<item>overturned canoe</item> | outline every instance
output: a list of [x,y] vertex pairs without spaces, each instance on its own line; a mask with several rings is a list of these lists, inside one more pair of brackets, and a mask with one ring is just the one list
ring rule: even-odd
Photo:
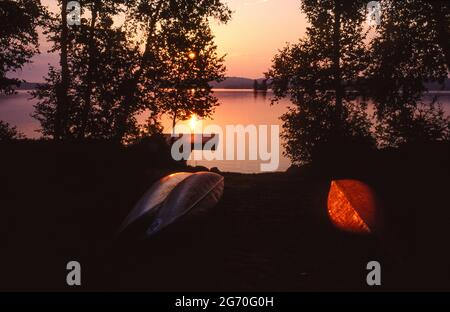
[[222,196],[224,188],[224,178],[216,173],[206,172],[199,172],[190,176],[177,185],[168,196],[162,205],[155,219],[146,231],[146,235],[150,237],[179,219],[188,214],[202,215],[217,204]]
[[335,226],[340,229],[345,231],[357,233],[372,233],[376,226],[375,222],[376,206],[376,198],[373,190],[368,185],[356,180],[336,180],[331,182],[330,192],[328,198],[328,212],[330,219]]
[[126,228],[141,218],[149,214],[156,214],[159,207],[164,201],[173,189],[182,181],[194,173],[190,173],[183,172],[179,173],[175,173],[167,176],[154,183],[151,188],[147,191],[135,206],[131,212],[126,218],[122,224],[119,231],[122,232]]
[[195,216],[204,214],[218,203],[223,193],[224,185],[224,178],[216,173],[206,172],[200,172],[196,173],[178,173],[165,177],[153,185],[145,194],[125,220],[120,228],[120,232],[131,230],[134,235],[149,237],[154,235],[168,226],[187,215]]

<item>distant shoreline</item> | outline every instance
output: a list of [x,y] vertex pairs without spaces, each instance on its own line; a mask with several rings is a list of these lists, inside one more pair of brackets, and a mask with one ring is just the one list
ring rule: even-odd
[[[215,92],[252,92],[263,93],[267,92],[268,93],[273,93],[273,89],[268,89],[267,91],[257,90],[256,90],[249,88],[213,88],[212,91]],[[431,95],[433,94],[450,95],[450,90],[431,90],[429,91],[425,91],[424,93],[425,95],[429,94]],[[35,88],[18,88],[14,90],[18,92],[23,91],[32,91],[37,89]]]
[[[273,89],[269,89],[266,91],[258,90],[242,88],[213,88],[212,91],[215,92],[231,92],[229,91],[238,92],[255,92],[262,93],[266,92],[269,93],[273,93]],[[424,94],[441,94],[446,95],[450,94],[450,90],[431,90],[429,91],[425,91]],[[37,89],[35,88],[18,88],[14,90],[18,92],[21,91],[32,91]]]
[[[254,79],[241,77],[226,77],[223,81],[219,82],[210,82],[210,86],[212,87],[213,91],[228,91],[230,90],[239,92],[243,92],[254,91],[255,81],[261,83],[265,78]],[[444,86],[437,83],[425,83],[425,86],[430,89],[425,94],[450,94],[450,79],[448,79],[444,82]],[[21,86],[15,90],[34,90],[42,83],[30,82],[22,82]],[[269,88],[267,92],[272,92]],[[270,85],[270,81],[268,81],[269,87]]]

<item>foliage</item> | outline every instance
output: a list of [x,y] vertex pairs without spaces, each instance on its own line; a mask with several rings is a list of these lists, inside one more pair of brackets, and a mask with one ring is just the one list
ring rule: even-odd
[[122,106],[127,107],[136,101],[135,93],[141,88],[152,94],[146,100],[160,110],[153,114],[166,113],[172,117],[174,124],[179,120],[187,119],[193,114],[203,117],[210,117],[218,103],[212,92],[209,82],[215,80],[219,81],[223,78],[224,72],[223,57],[218,56],[209,24],[212,18],[224,23],[230,19],[231,12],[223,2],[214,0],[190,1],[176,1],[161,0],[157,1],[137,1],[137,5],[130,8],[130,16],[136,29],[140,29],[145,35],[143,43],[145,47],[140,63],[140,68],[135,74],[135,79],[130,81],[129,94],[124,99]]
[[9,124],[5,122],[0,120],[0,141],[5,141],[17,139],[23,139],[24,135],[22,133],[18,132],[17,128],[12,126]]
[[[66,29],[63,14],[56,16],[48,32],[50,40],[54,42],[53,51],[60,51],[60,68],[51,68],[46,82],[34,95],[39,99],[35,116],[41,123],[44,135],[60,139],[73,139],[98,138],[125,141],[160,130],[159,119],[162,113],[172,114],[174,118],[183,119],[193,113],[206,117],[212,113],[217,101],[212,95],[208,82],[223,78],[223,58],[218,57],[209,26],[210,17],[227,22],[230,12],[221,1],[206,0],[193,2],[160,0],[156,1],[106,1],[90,0],[83,4],[90,18],[82,21],[82,25]],[[146,126],[140,125],[136,117],[146,111],[150,116]],[[127,16],[123,25],[114,25],[113,18],[119,15]],[[66,1],[61,1],[61,9],[63,13]],[[195,58],[189,58],[190,53],[195,53]]]
[[17,71],[30,61],[31,57],[39,52],[38,47],[38,37],[37,28],[44,23],[45,11],[38,0],[2,0],[0,3],[0,93],[4,93],[9,94],[13,92],[13,86],[20,86],[20,80],[13,78],[8,78],[6,73]]
[[[450,120],[443,112],[438,96],[425,96],[427,83],[443,83],[449,74],[450,54],[449,38],[450,32],[450,7],[449,2],[416,0],[400,1],[387,0],[381,1],[382,13],[381,25],[369,29],[365,24],[367,1],[333,1],[303,0],[301,7],[310,22],[306,35],[299,43],[287,46],[276,55],[267,77],[273,80],[272,86],[275,96],[274,102],[285,96],[290,97],[295,105],[284,117],[284,136],[287,153],[294,162],[311,161],[317,151],[327,150],[326,145],[334,146],[334,153],[351,141],[370,146],[376,142],[379,147],[398,146],[403,143],[448,140],[450,136]],[[368,103],[373,103],[374,116],[368,116]]]
[[294,162],[309,162],[316,149],[322,149],[323,145],[331,144],[338,146],[340,142],[355,140],[372,144],[369,119],[366,112],[367,105],[366,101],[356,101],[355,90],[360,86],[360,76],[367,66],[367,53],[364,41],[366,34],[363,28],[363,23],[365,18],[364,1],[302,1],[302,8],[310,23],[305,37],[296,44],[290,45],[281,50],[274,58],[272,67],[266,75],[272,82],[272,88],[275,95],[274,102],[288,95],[296,106],[283,116],[285,145],[287,153]]
[[[167,29],[161,34],[157,50],[159,55],[155,55],[165,69],[157,77],[159,88],[155,92],[155,102],[157,107],[172,117],[174,126],[177,120],[186,120],[193,114],[203,118],[211,117],[218,100],[213,96],[209,82],[223,80],[225,69],[223,64],[224,58],[218,56],[216,51],[217,47],[213,44],[213,36],[205,20],[203,25],[188,29],[181,25],[166,25]],[[183,41],[173,37],[183,35]]]
[[[376,106],[377,123],[376,132],[381,146],[397,146],[403,143],[417,141],[431,141],[447,139],[450,132],[449,124],[450,120],[445,116],[439,103],[439,98],[435,96],[423,97],[427,89],[425,83],[430,82],[438,82],[443,83],[449,72],[446,62],[446,47],[442,45],[448,45],[448,36],[445,44],[441,40],[442,33],[446,31],[441,29],[437,21],[439,17],[434,14],[434,8],[432,3],[427,1],[411,0],[402,2],[387,0],[383,2],[383,21],[377,30],[377,36],[371,41],[371,63],[367,73],[370,95]],[[450,17],[450,5],[446,10],[440,11],[438,15]],[[448,26],[447,33],[450,34],[450,27]]]

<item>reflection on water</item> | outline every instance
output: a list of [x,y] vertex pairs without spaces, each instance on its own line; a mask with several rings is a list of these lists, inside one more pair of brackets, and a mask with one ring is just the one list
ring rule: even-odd
[[[251,90],[215,90],[215,94],[219,100],[221,104],[216,110],[212,120],[202,120],[203,127],[214,124],[219,126],[225,130],[225,125],[253,125],[257,126],[264,125],[281,125],[282,123],[279,117],[286,111],[290,101],[285,100],[279,104],[272,106],[270,105],[271,93],[265,94],[261,92],[256,94]],[[11,96],[0,95],[0,119],[14,125],[27,136],[31,138],[39,138],[39,133],[35,131],[39,128],[39,122],[31,117],[36,100],[30,100],[30,95],[24,91],[20,91],[18,94]],[[238,160],[230,161],[225,160],[221,161],[192,160],[188,162],[192,165],[201,165],[209,168],[216,167],[223,171],[236,172],[253,173],[260,172],[260,167],[261,161]],[[450,115],[450,94],[439,94],[439,102],[441,102],[446,113]],[[279,170],[282,171],[286,170],[290,164],[289,160],[283,156],[283,149],[280,145],[280,161]],[[167,117],[163,117],[163,124],[166,133],[170,133],[172,128],[172,121]],[[140,121],[145,120],[145,116],[141,116]],[[431,99],[430,94],[425,97]]]
[[[213,118],[209,120],[202,120],[203,129],[210,125],[218,125],[222,130],[224,134],[221,138],[222,142],[226,142],[226,131],[225,127],[228,125],[242,125],[245,127],[249,125],[255,125],[260,131],[260,126],[267,125],[279,125],[281,130],[282,121],[280,119],[281,115],[286,112],[289,104],[287,100],[279,104],[270,106],[270,93],[256,92],[252,90],[215,90],[215,95],[219,100],[221,105],[217,107]],[[189,160],[188,164],[192,165],[203,166],[210,168],[217,167],[222,171],[233,172],[256,173],[261,172],[261,164],[269,161],[261,161],[258,154],[258,160],[237,160],[237,147],[235,143],[234,150],[235,160]],[[278,171],[285,171],[290,165],[290,160],[283,155],[284,150],[281,145],[281,141],[277,148],[270,147],[270,134],[267,132],[269,140],[268,152],[278,151],[279,164]],[[246,135],[246,159],[249,159],[250,151],[258,150],[259,145],[248,146],[249,137]],[[163,118],[163,125],[166,133],[172,129],[170,118]],[[199,159],[202,155],[202,151],[194,151],[195,155],[190,156]],[[188,122],[181,122],[181,124],[188,124]],[[227,152],[225,146],[224,154]]]
[[[212,120],[202,120],[203,127],[214,124],[224,129],[226,125],[253,125],[257,126],[264,125],[281,125],[280,117],[287,109],[288,101],[272,106],[270,104],[270,94],[259,93],[255,94],[252,90],[216,90],[215,93],[221,104],[216,110]],[[30,95],[26,92],[20,91],[16,96],[0,96],[0,119],[18,127],[27,137],[34,138],[38,138],[40,134],[35,130],[39,129],[39,123],[35,119],[31,117],[36,100],[30,99]],[[210,168],[216,167],[223,171],[251,173],[255,173],[260,172],[261,161],[239,160],[218,160],[212,161],[198,160],[188,162],[189,164],[203,166]],[[283,151],[280,143],[279,155],[280,161],[278,170],[283,171],[289,167],[290,163],[288,159],[282,155]],[[172,121],[167,117],[163,117],[162,122],[166,133],[171,133],[172,127]],[[145,119],[145,114],[138,120],[142,123]],[[196,151],[196,159],[200,158],[200,151]],[[270,145],[268,150],[272,149]],[[247,144],[247,152],[249,147]]]

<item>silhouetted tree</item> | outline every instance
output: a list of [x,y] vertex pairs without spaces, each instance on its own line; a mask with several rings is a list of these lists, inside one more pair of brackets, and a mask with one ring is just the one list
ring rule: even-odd
[[[436,0],[434,1],[429,1],[429,5],[431,5],[431,14],[428,16],[431,16],[432,20],[429,24],[425,24],[424,26],[429,25],[437,35],[438,44],[439,44],[444,53],[448,71],[450,72],[450,14],[450,1],[446,0]],[[424,6],[425,9],[428,6]]]
[[18,131],[16,127],[12,126],[9,124],[0,120],[0,141],[7,141],[17,139],[23,139],[24,135]]
[[[88,4],[90,6],[91,18],[88,26],[86,30],[86,34],[84,38],[86,42],[86,49],[87,53],[84,54],[87,60],[82,60],[87,62],[86,71],[84,77],[85,89],[83,93],[83,103],[81,108],[80,121],[77,133],[78,138],[82,138],[86,137],[86,132],[89,116],[92,109],[92,99],[94,84],[94,78],[98,73],[98,64],[100,60],[100,54],[97,45],[96,29],[100,13],[100,19],[108,15],[104,10],[109,8],[114,10],[115,6],[111,2],[105,1],[95,0]],[[113,14],[118,12],[107,12]]]
[[267,79],[263,79],[260,86],[260,90],[265,91],[267,91],[268,88],[267,83]]
[[[111,139],[116,137],[114,122],[122,112],[121,107],[121,102],[127,87],[124,82],[132,78],[134,72],[138,70],[139,52],[139,42],[131,38],[137,34],[128,34],[124,26],[115,26],[112,19],[127,8],[120,5],[125,2],[119,0],[101,1],[94,0],[84,2],[84,7],[89,18],[83,19],[81,25],[68,27],[63,17],[56,18],[49,32],[50,38],[54,43],[54,50],[60,50],[60,68],[50,68],[46,84],[41,85],[34,94],[39,100],[36,109],[35,117],[41,122],[43,135],[61,139],[73,139],[96,138]],[[142,100],[135,103],[140,106],[129,110],[130,122],[125,130],[127,134],[138,133],[137,122],[132,115],[143,109]],[[67,28],[67,38],[63,40],[64,34]],[[61,40],[68,42],[61,44]]]
[[39,52],[38,45],[38,38],[37,27],[45,23],[45,12],[39,0],[2,0],[0,3],[0,93],[12,93],[12,86],[19,86],[21,82],[17,79],[5,77],[7,73],[16,71],[22,68],[24,64],[30,62],[31,57]]
[[158,35],[157,56],[164,69],[155,78],[159,86],[155,91],[155,102],[157,107],[172,118],[174,128],[178,120],[186,120],[194,114],[202,118],[210,117],[218,101],[213,95],[209,82],[223,80],[225,70],[223,57],[217,55],[217,48],[213,41],[213,37],[207,21],[202,18],[194,25],[186,26],[185,22],[164,25],[165,31]]
[[268,88],[267,79],[262,79],[261,83],[258,82],[258,80],[254,80],[254,87],[253,87],[255,91],[267,91]]
[[69,40],[69,31],[67,15],[68,11],[68,0],[60,0],[60,5],[61,9],[59,22],[54,26],[56,27],[54,39],[55,43],[53,53],[59,48],[60,54],[60,80],[55,84],[56,98],[56,109],[55,111],[56,115],[54,119],[54,131],[53,135],[55,139],[63,139],[69,137],[69,122],[70,110],[73,102],[69,94],[70,82],[68,58]]
[[[165,111],[171,113],[175,111],[178,119],[194,111],[201,116],[208,116],[216,102],[206,81],[220,79],[223,71],[222,58],[217,56],[208,22],[211,17],[225,21],[229,20],[229,11],[221,1],[209,0],[191,2],[162,0],[148,1],[126,1],[114,0],[106,1],[90,0],[82,3],[88,20],[83,20],[81,25],[68,28],[63,13],[66,2],[60,2],[62,10],[50,31],[50,38],[55,44],[54,51],[60,51],[60,68],[51,68],[47,82],[34,94],[41,100],[36,107],[36,116],[40,121],[45,135],[57,138],[104,138],[122,141],[143,133],[135,117],[145,111],[149,112],[150,118],[146,128],[159,129],[158,116]],[[125,24],[114,27],[113,17],[126,13]],[[194,60],[189,57],[189,50],[196,53]]]
[[353,92],[357,87],[360,76],[367,66],[367,52],[364,42],[366,35],[364,28],[366,1],[320,0],[303,0],[301,7],[310,24],[304,37],[299,43],[287,46],[275,56],[272,67],[265,77],[272,79],[272,87],[275,96],[274,102],[288,95],[296,106],[283,116],[285,145],[287,153],[294,162],[306,162],[311,160],[316,150],[328,145],[335,146],[334,150],[338,152],[340,143],[356,141],[372,144],[369,120],[366,111],[367,103],[363,101],[355,101],[357,95]]
[[401,2],[389,0],[384,0],[382,4],[383,12],[381,25],[377,28],[378,34],[373,40],[370,47],[371,55],[371,64],[368,70],[368,88],[376,106],[376,114],[378,122],[376,127],[380,145],[385,146],[397,146],[403,142],[443,140],[449,137],[450,129],[450,122],[439,105],[438,96],[424,97],[426,89],[425,82],[436,82],[443,83],[449,74],[448,61],[450,6],[439,1],[410,0]]
[[[67,16],[68,12],[68,0],[59,0],[59,14],[52,12],[49,24],[44,33],[53,44],[53,46],[50,52],[59,52],[59,68],[50,66],[48,76],[46,79],[47,83],[40,85],[38,89],[34,94],[40,101],[36,106],[36,112],[34,116],[41,122],[42,132],[45,136],[51,136],[56,140],[66,139],[72,136],[72,131],[70,121],[71,111],[74,105],[72,84],[76,81],[70,71],[70,53],[74,44],[74,32],[69,30],[68,20]],[[73,26],[72,30],[78,26]]]
[[[79,139],[88,138],[101,138],[112,139],[116,137],[116,127],[115,122],[122,113],[121,102],[126,90],[124,82],[129,80],[138,69],[139,55],[139,42],[133,39],[137,34],[127,32],[126,24],[115,27],[113,20],[114,17],[124,13],[126,9],[124,0],[111,0],[107,1],[91,0],[84,4],[90,14],[90,19],[81,24],[77,32],[74,32],[76,45],[73,52],[73,71],[79,82],[75,87],[75,93],[74,97],[77,104],[73,113],[74,136]],[[136,95],[139,99],[129,111],[130,115],[126,130],[126,135],[136,135],[140,131],[134,115],[145,109],[144,104],[143,92]],[[133,1],[126,2],[131,5]]]
[[254,80],[253,87],[254,91],[258,91],[259,89],[259,85],[258,80]]
[[[97,59],[95,66],[95,77],[91,80],[92,88],[90,99],[86,99],[86,93],[81,91],[82,98],[80,102],[84,104],[80,106],[78,127],[83,127],[83,136],[112,139],[117,139],[117,120],[122,118],[123,114],[128,114],[126,123],[124,137],[135,137],[140,131],[136,116],[147,109],[152,116],[158,111],[153,102],[147,100],[152,96],[145,88],[140,89],[135,93],[136,99],[126,112],[123,109],[123,99],[126,95],[129,87],[128,83],[139,69],[140,54],[138,42],[132,41],[126,32],[120,28],[113,28],[111,19],[107,18],[99,24],[96,44],[98,51],[95,55]],[[82,73],[84,80],[88,79],[89,67]],[[90,53],[87,45],[84,53]],[[79,87],[84,88],[85,84]]]
[[[161,44],[166,44],[166,48],[171,46],[176,48],[179,54],[184,44],[185,51],[195,51],[211,45],[212,42],[201,44],[204,46],[188,46],[192,41],[192,34],[200,35],[203,30],[206,36],[210,36],[208,20],[214,18],[222,22],[227,22],[230,18],[231,12],[223,2],[218,0],[184,1],[162,0],[149,1],[139,0],[136,5],[130,11],[130,15],[133,19],[136,29],[141,29],[145,35],[143,44],[145,48],[139,63],[139,69],[134,73],[133,78],[126,82],[127,91],[122,103],[123,114],[116,120],[117,132],[117,140],[123,140],[127,123],[130,116],[129,109],[135,105],[137,98],[136,93],[143,88],[147,93],[147,100],[150,105],[159,101],[157,94],[160,98],[164,96],[161,92],[168,85],[179,86],[184,99],[186,95],[186,81],[177,83],[165,80],[167,69],[168,77],[173,78],[173,68],[178,63],[164,60],[164,53],[159,56]],[[195,101],[196,111],[208,116],[208,110],[215,104],[214,100],[207,105],[204,113],[200,111],[199,104],[203,105],[212,99],[209,86],[202,87],[203,83],[198,83],[211,75],[197,76],[205,74],[198,70],[196,80],[198,85],[196,98],[202,97],[203,101]],[[204,60],[211,60],[212,54],[205,58],[199,55],[197,62]],[[176,96],[170,92],[166,95],[172,101]],[[208,68],[207,63],[198,68]],[[184,62],[184,65],[194,63]],[[183,68],[179,68],[179,74]],[[184,105],[193,103],[182,103]],[[209,51],[214,52],[215,48]]]

